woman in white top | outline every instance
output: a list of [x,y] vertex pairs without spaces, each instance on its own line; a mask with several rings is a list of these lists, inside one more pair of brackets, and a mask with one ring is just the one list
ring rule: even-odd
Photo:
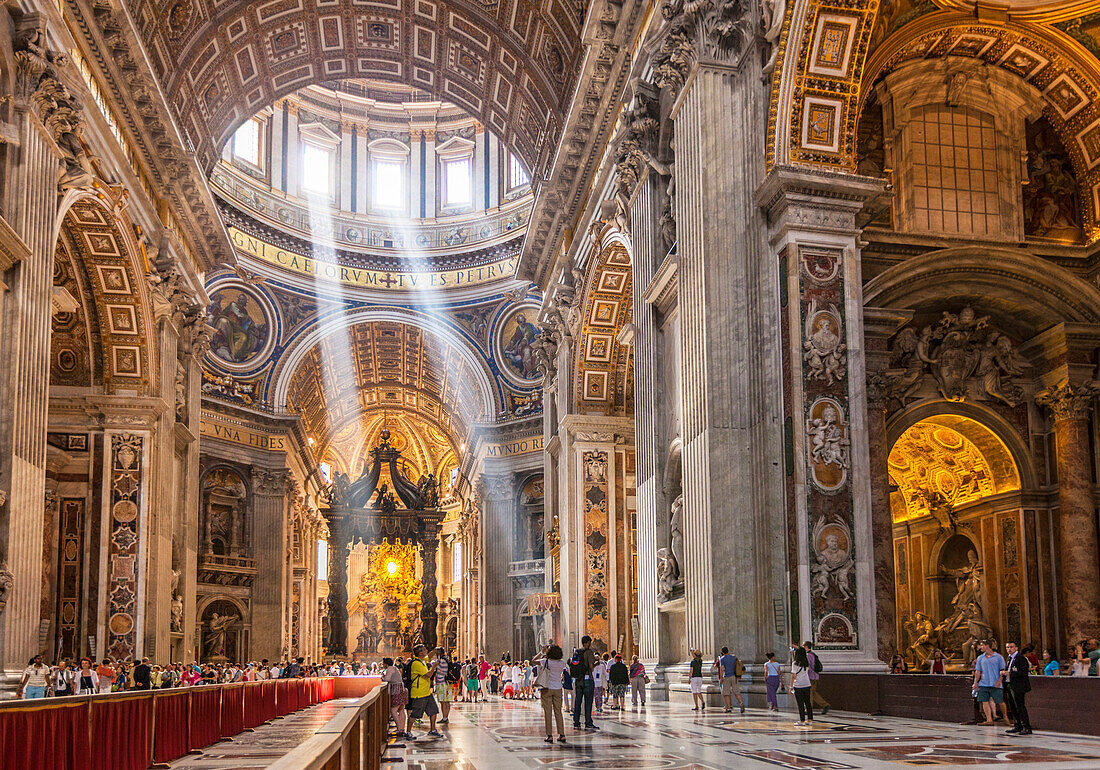
[[795,696],[799,708],[800,719],[796,724],[802,726],[813,724],[813,714],[811,696],[811,680],[809,674],[809,660],[805,649],[801,646],[796,645],[791,648],[793,655],[791,670],[791,677],[790,690]]
[[97,694],[99,687],[99,680],[98,675],[92,668],[92,661],[86,657],[81,660],[81,669],[76,673],[75,678],[77,689],[77,694],[84,695]]
[[524,673],[525,669],[521,662],[517,661],[512,667],[513,698],[520,699],[523,695]]
[[[505,691],[511,683],[512,679],[512,671],[513,667],[509,662],[505,661],[501,669],[501,682],[502,696],[505,696]],[[514,697],[514,690],[512,694]]]
[[549,743],[553,742],[552,731],[552,716],[558,728],[558,742],[566,743],[564,731],[564,721],[562,709],[562,689],[563,673],[566,666],[561,647],[555,644],[548,647],[543,646],[543,651],[536,656],[533,661],[536,673],[536,682],[540,690],[540,698],[543,712],[546,735],[545,742]]

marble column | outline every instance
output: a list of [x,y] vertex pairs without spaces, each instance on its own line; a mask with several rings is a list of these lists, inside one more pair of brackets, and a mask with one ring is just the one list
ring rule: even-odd
[[0,616],[0,661],[9,681],[38,649],[41,581],[42,507],[45,487],[46,427],[48,404],[52,274],[54,238],[59,198],[57,183],[60,171],[57,148],[26,95],[16,95],[12,117],[19,140],[18,149],[9,143],[7,153],[18,153],[2,172],[9,175],[3,186],[8,250],[21,252],[22,259],[2,277],[10,289],[4,304],[3,335],[0,339],[0,358],[4,363],[0,378],[0,496],[7,499],[0,502],[0,564],[11,572],[12,588]]
[[787,167],[774,167],[757,192],[757,200],[768,215],[773,259],[785,290],[781,298],[788,447],[787,460],[791,483],[787,503],[787,528],[795,538],[789,551],[792,561],[791,582],[797,601],[792,627],[799,638],[813,640],[818,649],[827,651],[831,670],[880,670],[876,614],[870,479],[859,233],[855,218],[884,188],[881,180],[841,174],[826,175]]
[[483,505],[479,525],[481,558],[479,579],[480,597],[480,622],[482,626],[479,642],[480,650],[490,659],[512,648],[513,600],[512,581],[507,574],[514,551],[515,492],[513,475],[509,473],[481,475]]
[[1037,395],[1036,401],[1050,410],[1054,423],[1058,486],[1057,542],[1058,562],[1057,578],[1061,635],[1064,648],[1081,639],[1095,636],[1097,619],[1100,615],[1100,582],[1096,580],[1100,556],[1095,508],[1092,492],[1090,460],[1089,417],[1097,391],[1093,385],[1074,385],[1064,382]]
[[420,538],[420,549],[423,568],[421,602],[421,635],[424,643],[430,651],[437,646],[438,601],[437,590],[437,565],[439,537],[438,525],[432,524],[425,527]]
[[255,659],[279,659],[286,631],[284,607],[289,603],[286,549],[288,523],[286,513],[289,473],[284,469],[264,469],[256,467],[252,472],[251,544],[258,575],[252,587],[251,626],[255,631],[252,636],[250,656]]
[[325,646],[328,657],[347,656],[347,557],[350,540],[349,523],[345,514],[341,512],[333,512],[328,519],[329,536],[328,541],[328,609],[329,631]]
[[784,562],[786,525],[783,519],[783,440],[778,323],[778,288],[774,268],[769,262],[763,221],[751,197],[762,172],[767,102],[752,67],[704,60],[695,65],[670,117],[675,121],[674,151],[675,215],[678,243],[682,405],[683,515],[686,646],[707,651],[727,644],[749,661],[762,661],[766,651],[782,648],[783,636],[775,626],[776,604],[785,605],[787,596]]

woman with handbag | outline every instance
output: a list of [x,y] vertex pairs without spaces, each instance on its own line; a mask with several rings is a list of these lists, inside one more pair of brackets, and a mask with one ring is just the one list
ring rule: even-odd
[[390,658],[383,658],[382,662],[385,669],[381,679],[389,687],[390,707],[390,716],[396,725],[398,738],[412,739],[412,734],[406,730],[407,720],[405,707],[409,699],[409,693],[404,683],[400,667]]
[[552,733],[553,722],[556,721],[559,742],[566,743],[562,705],[563,672],[566,668],[561,647],[555,644],[545,648],[534,659],[537,673],[535,684],[539,689],[546,733],[545,742],[552,743],[554,739]]
[[642,708],[646,707],[646,685],[649,680],[644,666],[639,660],[638,656],[634,654],[629,671],[629,675],[632,700],[632,707],[637,707],[640,698]]

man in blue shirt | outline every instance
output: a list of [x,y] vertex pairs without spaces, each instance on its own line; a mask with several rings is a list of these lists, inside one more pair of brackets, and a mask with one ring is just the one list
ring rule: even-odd
[[995,651],[988,640],[981,640],[980,647],[982,654],[975,661],[974,670],[973,693],[981,705],[987,720],[979,724],[993,726],[996,714],[994,703],[999,707],[1006,722],[1008,721],[1007,707],[1004,703],[1002,681],[1003,673],[1006,666],[1004,658]]
[[721,680],[721,689],[725,705],[725,712],[732,713],[732,698],[736,698],[740,706],[740,712],[745,714],[745,706],[739,690],[739,678],[737,674],[738,662],[736,656],[730,654],[727,647],[723,647],[721,656],[714,662],[713,667],[719,669]]

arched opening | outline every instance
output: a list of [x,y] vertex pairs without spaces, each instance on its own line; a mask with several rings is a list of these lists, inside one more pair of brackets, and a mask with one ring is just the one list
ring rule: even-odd
[[944,411],[919,416],[894,439],[889,453],[888,468],[893,533],[899,649],[914,670],[925,670],[930,656],[936,648],[945,652],[948,668],[961,670],[973,662],[979,639],[1002,639],[1020,634],[1019,584],[1004,555],[1010,550],[1015,560],[1018,521],[1022,517],[1021,473],[1005,439],[973,415]]

